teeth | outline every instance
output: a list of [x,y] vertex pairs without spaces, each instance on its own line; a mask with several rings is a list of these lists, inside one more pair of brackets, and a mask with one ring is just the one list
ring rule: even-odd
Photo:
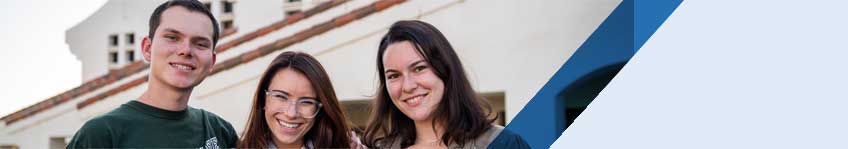
[[404,102],[411,103],[415,103],[417,102],[427,94],[423,95],[416,96],[410,99],[408,99]]
[[420,98],[420,96],[407,100],[407,102],[417,102]]
[[179,69],[186,70],[191,70],[193,69],[189,66],[178,64],[173,64],[171,65]]
[[293,124],[284,122],[280,120],[278,120],[278,123],[282,126],[288,128],[295,128],[299,126],[301,124]]

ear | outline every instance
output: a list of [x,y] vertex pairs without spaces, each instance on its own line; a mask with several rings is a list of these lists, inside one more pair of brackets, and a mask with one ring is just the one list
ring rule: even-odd
[[152,43],[151,38],[148,37],[150,36],[145,36],[142,41],[141,48],[142,54],[144,58],[144,60],[148,62],[149,63],[151,63],[152,57],[151,51],[152,53],[151,47]]
[[213,68],[209,69],[209,73],[212,73],[215,65],[216,63],[217,53],[213,48],[212,50],[212,61],[211,65],[212,67]]

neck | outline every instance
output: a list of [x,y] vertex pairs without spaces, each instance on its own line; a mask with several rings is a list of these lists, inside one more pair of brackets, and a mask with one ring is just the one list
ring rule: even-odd
[[441,138],[444,133],[444,128],[441,124],[437,123],[436,123],[434,128],[433,118],[428,118],[430,119],[419,121],[415,121],[416,133],[416,139],[415,144],[430,143],[438,142],[440,144],[444,144],[441,142]]
[[296,141],[289,144],[284,143],[277,140],[278,139],[272,139],[274,140],[273,142],[276,147],[281,149],[284,148],[292,149],[293,148],[299,148],[303,147],[303,141]]
[[163,87],[151,79],[151,80],[148,86],[148,90],[146,90],[138,100],[138,101],[152,106],[158,108],[171,111],[181,111],[185,110],[188,106],[188,102],[192,89],[182,90],[175,89]]

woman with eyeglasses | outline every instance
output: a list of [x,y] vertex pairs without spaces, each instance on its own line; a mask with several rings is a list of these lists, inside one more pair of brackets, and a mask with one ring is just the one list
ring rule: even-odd
[[311,56],[305,53],[288,51],[281,54],[274,59],[262,76],[255,93],[253,103],[247,124],[243,135],[238,143],[238,148],[359,148],[363,147],[354,133],[351,132],[350,124],[338,101],[333,88],[326,72],[319,62]]

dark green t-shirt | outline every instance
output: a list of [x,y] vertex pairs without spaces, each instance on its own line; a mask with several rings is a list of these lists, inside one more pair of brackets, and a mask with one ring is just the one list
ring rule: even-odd
[[219,117],[207,111],[190,107],[183,111],[171,111],[160,109],[134,100],[120,106],[116,109],[86,122],[77,132],[66,148],[207,148],[236,148],[237,135],[230,123]]

